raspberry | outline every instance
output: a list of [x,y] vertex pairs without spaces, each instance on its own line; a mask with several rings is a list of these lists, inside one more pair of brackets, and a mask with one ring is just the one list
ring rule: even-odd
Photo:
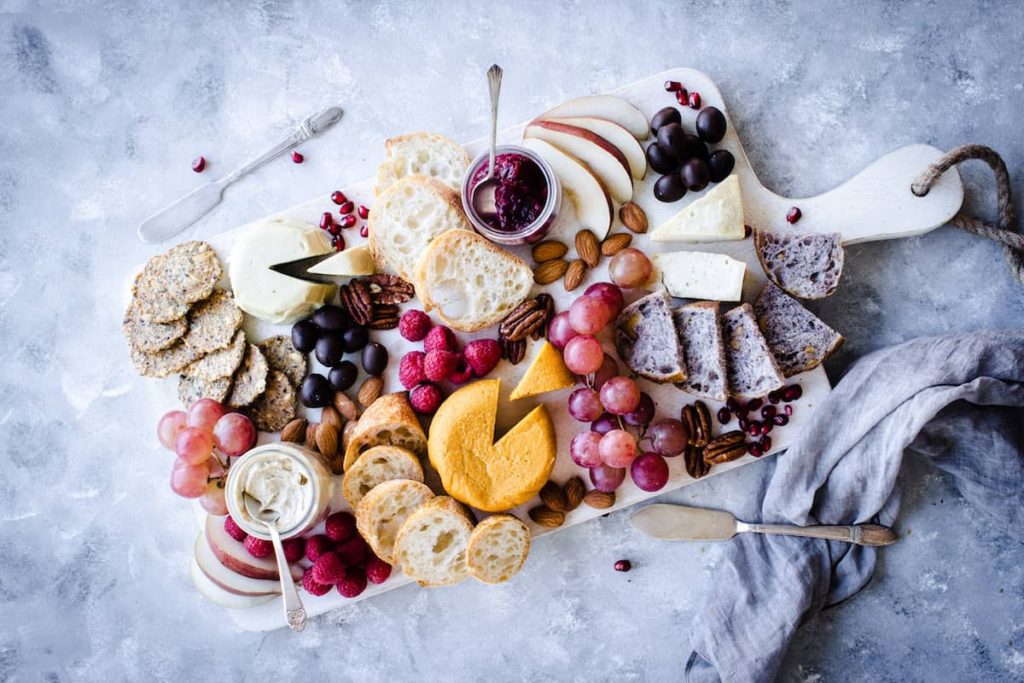
[[334,549],[334,544],[326,535],[320,534],[306,539],[305,548],[305,554],[307,559],[312,562],[316,562],[321,555]]
[[271,542],[260,539],[253,536],[248,536],[244,542],[244,546],[250,555],[257,558],[265,558],[270,557],[273,553],[273,546]]
[[440,405],[442,398],[441,390],[435,385],[426,381],[416,386],[410,393],[410,403],[415,411],[420,414],[429,415],[434,413]]
[[458,364],[458,355],[452,352],[444,350],[435,350],[427,353],[424,360],[424,371],[427,379],[435,383],[440,382],[448,378],[451,373],[455,370]]
[[381,584],[389,578],[393,567],[376,556],[372,556],[369,560],[366,566],[366,576],[369,582],[376,584]]
[[368,547],[364,539],[360,535],[356,535],[338,546],[337,550],[337,554],[344,566],[349,568],[364,566],[368,552]]
[[353,598],[358,596],[365,590],[367,583],[367,577],[365,573],[362,569],[355,568],[346,573],[346,576],[336,584],[338,592],[344,597],[349,598]]
[[454,370],[448,375],[448,380],[455,384],[460,385],[464,383],[470,379],[472,375],[472,371],[465,359],[464,354],[460,353],[457,355],[458,359]]
[[325,594],[330,590],[331,586],[330,584],[322,584],[316,581],[313,575],[312,567],[303,574],[302,581],[303,588],[309,593],[313,595],[320,596]]
[[224,522],[224,528],[228,535],[240,542],[244,541],[248,535],[245,531],[240,528],[231,516],[226,516]]
[[400,383],[408,390],[427,379],[424,368],[424,361],[426,354],[420,351],[411,351],[402,356],[400,363],[399,374]]
[[354,516],[347,512],[339,512],[328,517],[325,523],[325,533],[331,540],[339,543],[348,540],[356,534],[356,522]]
[[305,540],[301,538],[291,538],[282,542],[284,552],[287,562],[292,563],[297,562],[303,558],[305,551]]
[[424,351],[428,353],[435,350],[456,351],[456,341],[453,333],[448,327],[442,326],[434,326],[428,333],[424,339]]
[[476,377],[484,377],[493,370],[501,359],[501,349],[499,343],[492,339],[474,340],[465,346],[464,355],[468,364]]
[[399,331],[402,337],[409,341],[417,342],[422,340],[427,336],[432,327],[432,323],[428,315],[422,311],[413,309],[403,314],[399,322]]
[[314,564],[311,569],[313,580],[319,583],[328,585],[336,583],[344,578],[346,573],[344,565],[338,555],[332,552],[328,552],[322,554]]

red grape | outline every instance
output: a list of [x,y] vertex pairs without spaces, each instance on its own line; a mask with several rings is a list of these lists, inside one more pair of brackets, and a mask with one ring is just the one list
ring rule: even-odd
[[210,514],[223,516],[228,514],[228,511],[225,498],[224,483],[223,479],[216,479],[208,483],[203,494],[200,499],[201,506]]
[[211,434],[216,423],[225,413],[224,407],[218,402],[209,398],[203,398],[196,401],[189,407],[187,415],[188,423],[188,427],[197,427]]
[[608,411],[617,415],[626,415],[636,409],[640,401],[640,393],[634,381],[629,378],[620,376],[609,379],[602,387],[600,391],[601,402]]
[[600,458],[606,466],[621,468],[629,466],[637,456],[637,445],[633,436],[627,431],[620,429],[614,429],[601,437],[599,448]]
[[219,419],[214,428],[213,433],[216,444],[221,453],[229,457],[237,457],[242,455],[255,445],[256,438],[256,430],[251,420],[246,416],[239,413],[228,413]]
[[637,487],[644,491],[651,492],[657,491],[663,488],[667,482],[669,474],[669,470],[666,460],[656,453],[646,452],[635,459],[630,468],[630,474]]
[[590,468],[603,464],[599,452],[599,446],[602,436],[595,432],[589,431],[587,432],[581,432],[574,436],[570,444],[570,455],[574,463],[582,467]]
[[577,333],[592,335],[597,333],[607,325],[611,318],[611,311],[609,307],[603,300],[593,297],[581,296],[572,303],[569,309],[569,320],[572,327]]
[[554,346],[560,350],[564,349],[570,340],[579,335],[572,327],[569,320],[569,311],[564,311],[554,316],[548,326],[548,339]]
[[584,296],[596,298],[602,300],[607,306],[611,314],[611,318],[617,317],[623,308],[623,296],[621,290],[617,285],[607,282],[601,282],[590,285],[584,292]]
[[624,480],[626,472],[625,468],[617,468],[600,465],[590,469],[589,474],[592,483],[597,490],[604,492],[614,492],[621,485]]
[[655,412],[655,405],[652,398],[646,392],[641,392],[639,402],[636,408],[623,416],[623,420],[628,424],[634,426],[644,426],[650,423],[654,416]]
[[582,387],[573,391],[568,398],[568,412],[575,419],[582,422],[589,422],[597,419],[603,412],[603,408],[600,402],[597,392],[587,387]]
[[613,282],[623,288],[632,288],[640,286],[647,282],[650,278],[652,270],[652,264],[646,255],[640,250],[633,248],[626,248],[615,254],[609,266],[609,273]]
[[653,450],[660,455],[668,457],[681,455],[689,443],[689,436],[687,428],[681,421],[669,418],[660,420],[652,424],[648,432],[651,439]]
[[187,414],[183,411],[170,411],[162,416],[158,424],[158,439],[163,446],[168,449],[173,450],[175,446],[175,442],[180,432],[187,427]]
[[205,462],[210,458],[213,448],[213,436],[208,432],[196,427],[188,427],[180,432],[175,442],[175,452],[182,461],[190,465],[198,465]]
[[604,359],[604,352],[598,340],[590,335],[581,335],[571,339],[564,349],[563,353],[565,364],[571,372],[581,375],[586,375],[599,369]]
[[614,429],[620,428],[619,422],[615,416],[606,412],[591,424],[591,430],[601,435],[603,435]]
[[198,498],[206,492],[210,467],[209,460],[196,464],[190,464],[178,458],[173,465],[171,476],[171,488],[178,495],[187,498]]
[[605,353],[603,362],[600,368],[595,373],[593,384],[594,389],[600,390],[607,381],[619,374],[619,368],[618,364],[613,357]]

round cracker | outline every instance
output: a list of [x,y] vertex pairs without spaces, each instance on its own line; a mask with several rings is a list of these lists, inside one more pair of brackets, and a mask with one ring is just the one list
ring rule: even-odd
[[292,385],[298,387],[303,381],[308,371],[308,363],[306,355],[295,349],[289,337],[282,335],[278,335],[259,342],[258,346],[266,358],[271,369],[279,371],[286,375]]
[[269,432],[277,432],[284,428],[287,423],[295,417],[296,409],[296,394],[294,389],[286,376],[281,371],[271,371],[269,375],[266,389],[252,405],[250,412],[255,424],[259,430]]
[[138,373],[144,377],[163,378],[182,371],[202,355],[179,340],[166,349],[151,354],[139,351],[133,347],[130,347],[131,359]]
[[258,347],[249,343],[243,362],[235,373],[234,382],[228,402],[229,407],[236,408],[248,406],[254,402],[267,387],[269,368],[267,361]]
[[207,354],[186,368],[185,374],[194,376],[209,381],[226,377],[230,378],[241,365],[247,349],[247,344],[244,331],[239,329],[229,345],[223,349]]
[[231,389],[231,377],[225,377],[209,380],[193,375],[186,374],[180,377],[178,388],[178,398],[187,409],[194,402],[202,398],[209,398],[222,403]]
[[207,243],[199,241],[188,241],[174,247],[163,254],[150,258],[134,282],[133,295],[139,303],[140,316],[151,322],[169,322],[183,316],[191,304],[209,297],[223,272],[222,267],[213,248]]
[[141,316],[137,302],[133,299],[124,316],[122,328],[125,338],[133,348],[144,353],[154,353],[168,348],[184,335],[188,328],[187,320],[184,316],[166,323],[146,322]]
[[215,290],[210,297],[193,307],[189,314],[189,328],[183,338],[185,344],[204,355],[224,348],[230,345],[236,332],[241,325],[243,317],[242,311],[237,307],[231,294],[223,290]]

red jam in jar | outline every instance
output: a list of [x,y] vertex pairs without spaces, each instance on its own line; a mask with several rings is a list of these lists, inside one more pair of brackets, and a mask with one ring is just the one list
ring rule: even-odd
[[[512,233],[520,232],[536,221],[541,214],[547,202],[548,194],[547,181],[540,167],[531,159],[521,154],[513,152],[495,155],[495,175],[497,182],[495,193],[496,213],[479,217],[495,230]],[[470,185],[471,192],[487,174],[489,164],[485,163],[477,171]]]

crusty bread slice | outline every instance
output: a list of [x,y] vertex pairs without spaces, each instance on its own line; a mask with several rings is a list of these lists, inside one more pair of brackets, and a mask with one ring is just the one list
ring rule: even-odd
[[382,445],[390,445],[407,449],[417,456],[427,455],[427,437],[404,392],[383,395],[372,403],[365,411],[351,431],[346,427],[344,469],[351,468],[361,453],[375,446]]
[[470,537],[466,554],[469,571],[474,578],[486,583],[495,584],[507,581],[521,569],[527,558],[531,543],[531,537],[528,527],[516,517],[506,514],[497,514],[486,518],[477,525]]
[[620,356],[633,373],[655,382],[683,382],[687,376],[686,362],[675,329],[670,300],[664,290],[649,294],[626,307],[617,319],[615,341]]
[[393,446],[381,445],[369,449],[361,454],[353,465],[345,473],[342,483],[342,492],[351,507],[355,509],[368,492],[383,482],[396,479],[404,479],[423,482],[424,478],[423,468],[416,456],[406,449]]
[[728,373],[719,316],[719,303],[715,301],[704,301],[686,305],[674,311],[673,317],[677,334],[685,356],[688,375],[684,381],[676,384],[680,389],[701,397],[724,402],[728,396]]
[[466,332],[477,331],[499,322],[528,296],[533,284],[533,272],[524,261],[472,231],[450,230],[434,238],[418,263],[415,279],[416,290],[428,311],[436,309],[440,318],[452,328]]
[[470,163],[470,159],[463,147],[454,141],[440,134],[418,132],[388,139],[385,144],[386,158],[377,168],[375,192],[378,197],[392,185],[403,178],[413,176],[423,176],[436,179],[455,191],[460,192],[463,178]]
[[417,580],[421,586],[443,586],[459,583],[470,575],[466,559],[466,550],[473,527],[473,520],[466,508],[455,499],[445,496],[438,496],[418,507],[402,524],[394,544],[394,563],[400,565],[405,574]]
[[730,394],[739,398],[753,398],[760,397],[783,386],[784,377],[760,330],[754,317],[752,307],[748,304],[743,304],[730,310],[721,316],[722,332],[725,348]]
[[759,327],[785,376],[789,377],[814,368],[842,346],[844,337],[808,310],[797,300],[791,297],[770,281],[764,286],[753,306]]
[[473,231],[463,211],[458,194],[439,181],[422,177],[409,177],[398,181],[380,196],[368,220],[368,246],[376,263],[389,265],[403,278],[409,281],[413,280],[417,262],[422,256],[433,239],[447,230]]
[[832,295],[838,287],[843,270],[844,254],[840,233],[821,234],[815,233],[803,233],[792,230],[756,230],[753,243],[759,260],[769,279],[792,296],[804,299],[818,299]]
[[356,522],[360,534],[378,557],[390,564],[394,564],[393,547],[400,528],[407,518],[421,505],[432,499],[434,495],[426,485],[412,480],[390,480],[375,487],[363,497],[356,509]]

